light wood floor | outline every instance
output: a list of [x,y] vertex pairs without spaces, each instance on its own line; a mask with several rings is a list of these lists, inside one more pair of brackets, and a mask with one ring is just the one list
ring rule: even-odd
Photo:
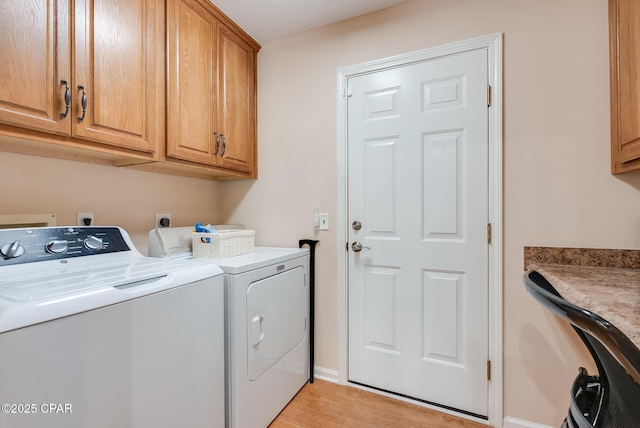
[[486,428],[488,426],[428,409],[401,401],[348,386],[339,385],[316,379],[313,384],[307,384],[271,424],[269,428],[312,428],[317,427],[328,428],[339,427],[362,428],[385,427],[463,428]]

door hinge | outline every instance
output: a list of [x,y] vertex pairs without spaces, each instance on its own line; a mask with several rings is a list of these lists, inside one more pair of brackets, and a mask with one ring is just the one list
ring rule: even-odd
[[492,227],[491,223],[488,223],[487,226],[487,241],[490,246],[492,243]]
[[492,89],[490,85],[488,85],[487,88],[487,106],[490,107],[492,103]]
[[344,96],[346,97],[350,97],[354,94],[353,93],[352,87],[346,87],[345,89]]
[[487,380],[490,381],[491,379],[491,360],[488,359],[487,362]]

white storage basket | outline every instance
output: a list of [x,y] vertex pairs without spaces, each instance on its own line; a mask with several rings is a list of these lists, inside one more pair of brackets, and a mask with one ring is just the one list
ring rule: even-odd
[[255,230],[220,230],[215,233],[203,233],[193,232],[192,239],[192,246],[193,256],[197,258],[223,258],[236,256],[248,253],[254,249],[254,244]]

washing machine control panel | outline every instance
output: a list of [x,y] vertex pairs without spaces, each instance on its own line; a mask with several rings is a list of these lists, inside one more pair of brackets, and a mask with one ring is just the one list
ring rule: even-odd
[[115,227],[44,227],[40,228],[0,229],[0,266],[69,258],[117,252],[130,250],[119,228]]

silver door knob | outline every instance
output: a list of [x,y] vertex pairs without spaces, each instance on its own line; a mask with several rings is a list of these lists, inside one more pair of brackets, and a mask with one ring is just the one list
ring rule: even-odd
[[354,252],[359,252],[363,249],[370,249],[370,247],[363,246],[361,242],[357,241],[356,241],[352,243],[351,247]]
[[352,228],[357,231],[361,229],[362,225],[360,221],[356,220],[352,222]]

